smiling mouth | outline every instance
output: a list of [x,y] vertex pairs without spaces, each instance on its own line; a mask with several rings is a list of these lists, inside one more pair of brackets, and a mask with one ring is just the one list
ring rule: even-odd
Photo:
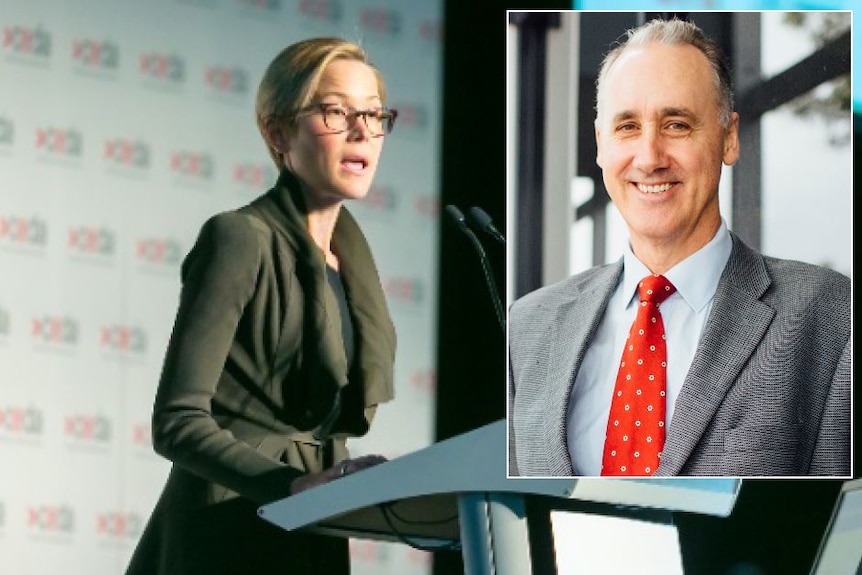
[[649,194],[659,194],[665,192],[674,185],[671,183],[667,182],[660,184],[650,185],[638,183],[635,184],[638,189],[642,192]]

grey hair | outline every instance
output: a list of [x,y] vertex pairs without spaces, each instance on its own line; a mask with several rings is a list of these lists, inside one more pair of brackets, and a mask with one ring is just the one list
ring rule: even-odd
[[601,101],[604,82],[611,67],[628,47],[642,46],[654,42],[669,45],[690,45],[701,51],[707,59],[713,72],[714,82],[719,98],[719,120],[724,128],[729,125],[734,107],[732,81],[725,54],[719,45],[694,23],[674,18],[669,20],[655,19],[639,27],[627,30],[626,39],[606,54],[600,66],[596,86],[596,112]]

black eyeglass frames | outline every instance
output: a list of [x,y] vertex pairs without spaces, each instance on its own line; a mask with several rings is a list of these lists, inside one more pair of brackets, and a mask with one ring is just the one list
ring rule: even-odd
[[373,136],[381,136],[391,133],[397,116],[397,110],[385,108],[381,108],[365,110],[358,110],[352,107],[337,103],[315,103],[300,110],[293,116],[298,117],[305,114],[316,113],[321,114],[325,126],[334,132],[343,132],[353,129],[360,115]]

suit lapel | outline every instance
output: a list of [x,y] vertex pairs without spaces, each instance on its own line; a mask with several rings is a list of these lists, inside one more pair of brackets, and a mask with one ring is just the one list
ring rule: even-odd
[[567,446],[566,421],[571,390],[590,341],[594,336],[614,289],[619,281],[623,268],[621,259],[619,262],[599,269],[596,276],[575,285],[570,298],[557,308],[556,316],[550,321],[548,382],[566,382],[565,385],[546,385],[547,393],[548,418],[553,424],[545,427],[548,462],[551,476],[569,476],[574,473]]
[[761,256],[743,244],[739,238],[732,234],[733,250],[717,287],[713,305],[690,368],[676,402],[674,415],[669,428],[660,466],[655,475],[678,475],[696,448],[724,398],[763,337],[775,314],[774,310],[759,300],[771,282]]

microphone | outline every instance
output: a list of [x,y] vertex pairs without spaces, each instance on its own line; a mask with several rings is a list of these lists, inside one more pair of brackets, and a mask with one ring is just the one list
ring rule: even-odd
[[472,230],[468,227],[463,214],[456,206],[450,204],[445,206],[445,211],[450,217],[456,225],[470,240],[479,255],[485,278],[486,283],[490,294],[498,322],[505,333],[505,325],[504,312],[499,293],[491,271],[487,256],[480,241]]
[[446,213],[450,216],[458,228],[465,233],[469,234],[471,232],[467,227],[464,215],[459,208],[452,204],[447,204],[445,208]]
[[494,226],[492,218],[482,209],[474,206],[468,212],[468,216],[472,225],[482,231],[488,234],[501,243],[505,244],[505,238]]

